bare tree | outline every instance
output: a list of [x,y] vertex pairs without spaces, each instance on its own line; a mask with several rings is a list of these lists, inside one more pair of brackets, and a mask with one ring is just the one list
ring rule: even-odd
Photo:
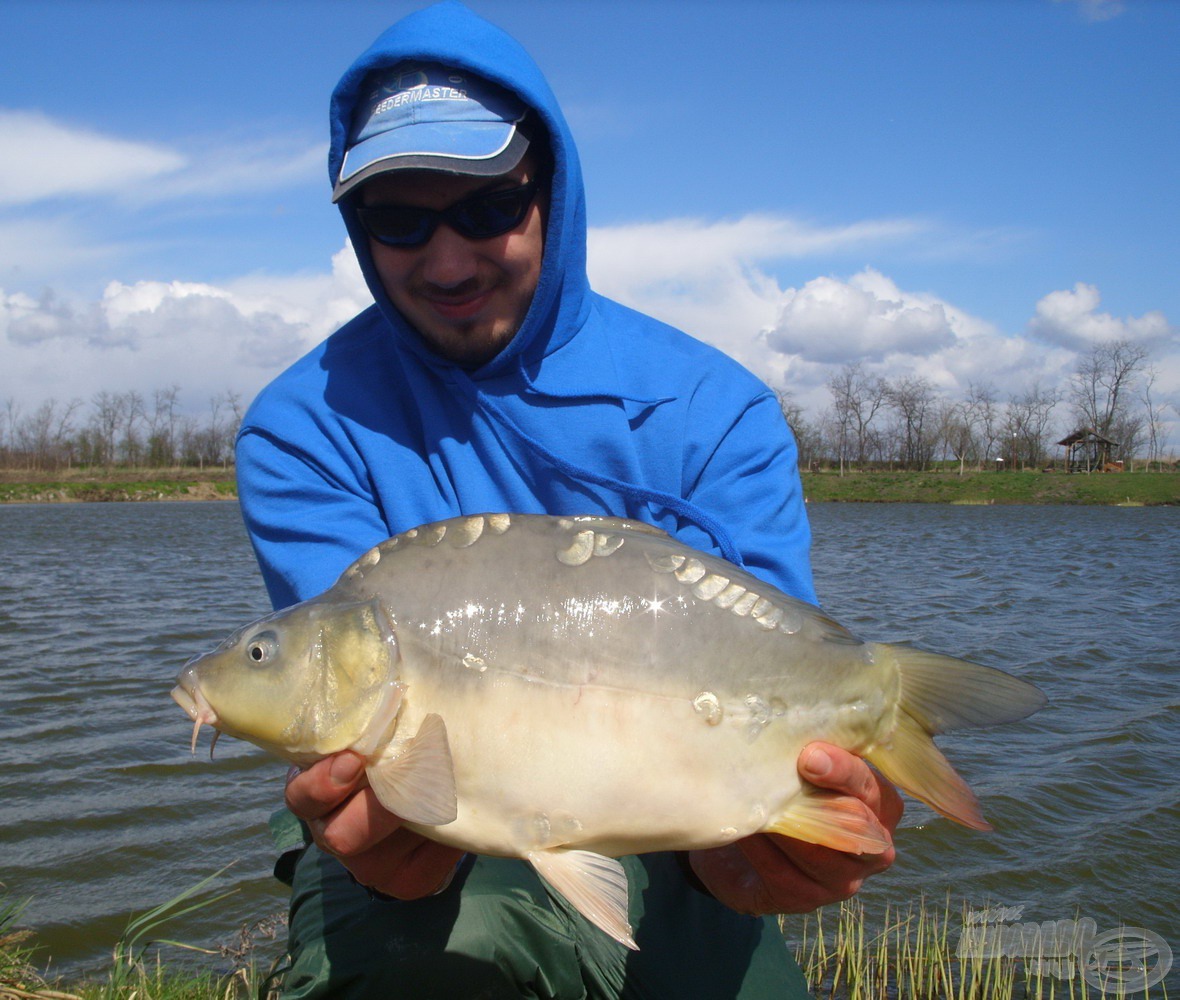
[[1002,416],[995,388],[991,383],[972,383],[968,385],[965,413],[976,440],[976,450],[980,467],[995,455],[1001,431],[1001,422]]
[[922,376],[905,376],[888,383],[885,387],[885,399],[897,417],[897,447],[896,456],[902,467],[920,470],[926,468],[933,456],[937,441],[937,422],[934,418],[933,407],[936,398],[934,386]]
[[1166,407],[1154,403],[1152,395],[1159,373],[1154,365],[1148,365],[1145,371],[1141,385],[1141,397],[1145,410],[1145,426],[1147,438],[1147,461],[1149,470],[1153,463],[1160,463],[1162,459],[1162,446],[1161,437]]
[[1011,453],[1008,459],[1015,468],[1018,463],[1026,467],[1036,467],[1042,464],[1047,456],[1048,436],[1047,432],[1053,411],[1060,401],[1060,393],[1055,389],[1045,388],[1038,382],[1022,394],[1012,396],[1008,403],[1005,427],[1009,441]]
[[[1101,436],[1114,440],[1115,426],[1126,416],[1127,400],[1148,357],[1147,349],[1123,339],[1104,342],[1096,345],[1080,359],[1070,382],[1072,399],[1079,428],[1090,428]],[[1123,454],[1127,453],[1125,448],[1120,448]]]
[[834,422],[838,432],[838,456],[842,475],[846,459],[854,458],[857,463],[862,465],[867,461],[872,422],[886,399],[886,386],[882,379],[865,374],[861,363],[843,365],[839,372],[828,380],[827,386],[833,397]]
[[156,468],[173,464],[176,460],[179,387],[174,384],[166,388],[154,390],[152,411],[148,418],[147,462]]
[[92,455],[91,460],[101,464],[109,465],[115,462],[118,433],[123,424],[125,400],[121,395],[104,390],[95,394],[91,399],[92,412],[90,422]]
[[970,422],[968,406],[963,402],[956,403],[944,402],[938,409],[939,437],[945,448],[959,463],[959,475],[964,476],[966,460],[976,454],[976,439]]
[[132,466],[139,466],[144,449],[144,443],[139,431],[139,425],[146,421],[147,416],[143,396],[138,391],[130,390],[122,395],[123,433],[120,451],[123,461]]

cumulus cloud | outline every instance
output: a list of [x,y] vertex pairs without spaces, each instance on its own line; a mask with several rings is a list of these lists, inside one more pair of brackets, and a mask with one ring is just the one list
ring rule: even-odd
[[224,287],[201,283],[144,281],[127,284],[111,281],[98,301],[72,302],[49,291],[35,298],[22,293],[0,294],[0,371],[4,371],[3,395],[35,405],[48,398],[89,398],[99,391],[149,391],[177,383],[190,403],[198,408],[210,397],[231,389],[249,400],[268,380],[338,326],[371,302],[349,246],[333,257],[332,273],[276,279],[248,278]]
[[766,379],[772,380],[783,373],[782,358],[771,357],[758,333],[776,325],[785,295],[776,280],[762,269],[764,262],[826,254],[866,253],[884,244],[911,241],[928,230],[924,224],[913,220],[872,220],[841,226],[817,227],[787,217],[752,215],[738,219],[712,222],[692,219],[591,229],[589,234],[588,261],[592,283],[600,292],[675,325],[719,347]]
[[797,290],[786,290],[776,323],[766,334],[766,343],[774,350],[813,361],[839,364],[851,357],[878,361],[893,353],[927,354],[952,346],[955,337],[947,310],[939,300],[922,301],[913,295],[907,296],[876,272],[869,269],[844,282],[831,277],[817,277]]
[[1078,351],[1083,351],[1099,343],[1118,340],[1126,340],[1148,346],[1174,339],[1178,334],[1161,311],[1150,311],[1139,317],[1117,318],[1108,313],[1098,311],[1101,299],[1098,288],[1080,281],[1070,290],[1060,290],[1049,293],[1037,303],[1034,318],[1030,321],[1029,329],[1032,334],[1050,343]]
[[[1160,313],[1152,313],[1135,320],[1110,320],[1097,314],[1096,291],[1052,293],[1037,307],[1041,324],[1034,336],[1030,331],[1005,331],[934,293],[904,289],[876,268],[864,267],[852,274],[822,274],[796,287],[784,287],[766,268],[771,259],[819,253],[868,255],[883,245],[932,235],[914,222],[869,223],[830,229],[811,229],[791,220],[753,217],[722,223],[680,221],[591,231],[591,280],[600,291],[696,335],[731,355],[772,386],[788,388],[803,407],[816,414],[830,403],[825,382],[843,363],[858,362],[880,377],[922,376],[953,398],[965,392],[969,384],[989,382],[1014,393],[1036,384],[1060,384],[1072,372],[1080,348],[1113,332],[1159,338],[1170,329]],[[1170,372],[1166,351],[1159,369]]]

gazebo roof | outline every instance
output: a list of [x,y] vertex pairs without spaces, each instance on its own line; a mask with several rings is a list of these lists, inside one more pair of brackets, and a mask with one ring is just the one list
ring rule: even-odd
[[1118,443],[1102,436],[1091,428],[1084,428],[1073,432],[1056,444],[1060,446],[1071,446],[1080,442],[1103,444],[1112,447],[1117,447]]

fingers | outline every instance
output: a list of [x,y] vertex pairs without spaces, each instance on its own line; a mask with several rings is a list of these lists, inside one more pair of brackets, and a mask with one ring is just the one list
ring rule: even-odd
[[342,859],[360,856],[401,827],[401,819],[383,808],[367,785],[364,774],[365,759],[348,751],[320,760],[306,770],[289,775],[285,797],[289,809],[306,822],[316,843],[321,849]]
[[801,753],[798,764],[800,776],[816,786],[859,799],[891,833],[895,829],[903,814],[904,802],[894,786],[871,768],[864,760],[836,746],[820,742],[814,742],[807,745]]
[[289,809],[307,823],[317,847],[341,860],[359,884],[400,899],[415,899],[433,894],[449,883],[463,852],[433,842],[404,827],[401,819],[383,807],[367,784],[364,757],[344,751],[289,774],[285,797]]
[[883,867],[877,856],[855,856],[773,835],[757,835],[738,842],[738,846],[753,869],[759,872],[764,884],[764,897],[767,901],[766,912],[805,912],[849,898],[858,891],[867,877],[880,871]]
[[339,807],[350,794],[363,782],[365,762],[361,756],[347,751],[322,759],[306,769],[294,771],[288,775],[285,796],[287,806],[298,817],[306,821],[320,818]]

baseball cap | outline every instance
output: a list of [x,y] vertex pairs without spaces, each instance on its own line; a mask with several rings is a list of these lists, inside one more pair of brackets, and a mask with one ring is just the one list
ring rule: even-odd
[[518,127],[529,108],[507,90],[468,72],[430,63],[402,63],[369,76],[362,91],[366,95],[356,112],[333,195],[334,203],[373,175],[400,169],[424,169],[479,176],[499,176],[513,169],[529,145]]

